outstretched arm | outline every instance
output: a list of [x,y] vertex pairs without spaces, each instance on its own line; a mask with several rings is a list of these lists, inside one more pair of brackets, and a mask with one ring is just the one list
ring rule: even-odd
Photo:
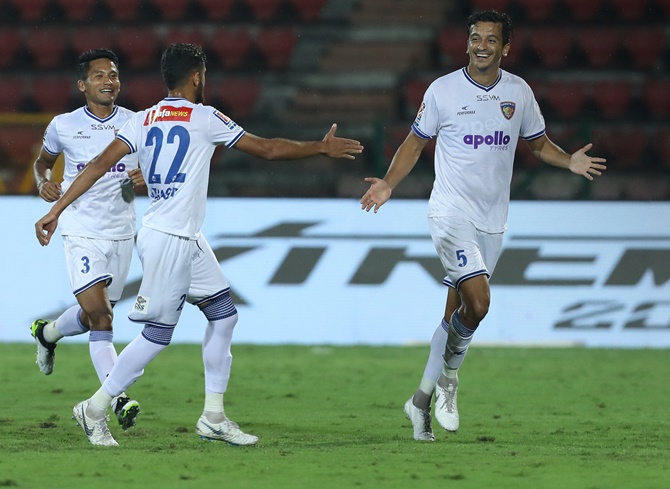
[[362,210],[369,212],[374,206],[374,213],[377,213],[379,209],[390,197],[393,189],[408,175],[415,165],[420,155],[428,140],[418,137],[411,130],[406,139],[400,146],[394,156],[388,171],[383,180],[372,176],[364,179],[372,185],[360,200]]
[[48,245],[57,226],[58,218],[67,207],[85,192],[114,165],[124,156],[129,153],[129,149],[127,145],[118,139],[114,139],[103,152],[91,161],[74,180],[63,196],[54,204],[49,212],[35,224],[36,235],[38,240],[42,246]]
[[535,139],[527,142],[527,143],[534,155],[542,161],[556,167],[568,169],[573,173],[583,176],[589,180],[593,180],[593,175],[600,176],[607,167],[600,163],[605,163],[607,159],[596,157],[591,157],[585,154],[592,148],[591,142],[571,155],[568,154],[555,144],[545,135]]
[[333,124],[331,128],[322,141],[295,141],[281,138],[267,139],[247,133],[236,143],[234,147],[249,154],[268,160],[285,160],[300,159],[312,156],[323,155],[333,158],[355,159],[354,155],[362,153],[364,148],[359,141],[336,137],[335,132],[338,124]]
[[35,181],[38,191],[40,197],[47,202],[54,202],[60,198],[61,194],[61,187],[60,183],[51,181],[52,173],[57,157],[49,153],[42,148],[38,157],[35,161],[33,167]]

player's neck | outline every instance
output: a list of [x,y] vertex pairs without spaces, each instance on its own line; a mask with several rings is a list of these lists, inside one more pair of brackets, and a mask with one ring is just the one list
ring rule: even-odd
[[101,105],[93,103],[87,102],[87,106],[89,111],[97,117],[101,119],[104,119],[110,116],[114,112],[115,105]]
[[195,104],[195,95],[189,91],[178,87],[168,91],[168,97],[173,98],[180,98],[185,99]]
[[499,66],[497,66],[493,69],[482,71],[478,70],[474,67],[468,64],[467,71],[470,77],[479,84],[486,87],[490,86],[494,84],[498,78],[499,74]]

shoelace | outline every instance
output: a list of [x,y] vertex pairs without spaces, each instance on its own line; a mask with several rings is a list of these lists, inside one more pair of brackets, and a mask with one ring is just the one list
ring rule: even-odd
[[95,425],[99,427],[100,430],[102,435],[109,436],[111,437],[111,432],[110,432],[107,424],[110,420],[109,416],[105,416],[105,417],[95,422]]

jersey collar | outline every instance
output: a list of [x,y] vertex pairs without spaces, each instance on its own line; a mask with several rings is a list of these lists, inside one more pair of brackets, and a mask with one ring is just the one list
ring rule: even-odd
[[472,84],[481,89],[487,92],[491,90],[500,82],[502,75],[502,70],[497,70],[499,71],[498,76],[496,80],[493,84],[489,86],[485,86],[477,82],[471,77],[467,71],[467,67],[463,67],[462,71],[467,80]]
[[85,114],[97,121],[100,122],[105,122],[109,120],[115,116],[117,114],[118,110],[118,106],[115,105],[113,110],[111,114],[107,117],[103,119],[102,119],[98,117],[89,110],[87,104],[86,106],[85,104],[84,109]]

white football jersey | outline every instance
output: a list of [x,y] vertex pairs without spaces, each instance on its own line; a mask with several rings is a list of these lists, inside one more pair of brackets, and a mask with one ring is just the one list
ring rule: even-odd
[[153,107],[135,114],[116,136],[128,145],[132,153],[138,153],[140,165],[147,185],[151,203],[142,220],[143,226],[167,233],[191,239],[197,239],[205,214],[210,165],[210,161],[216,146],[222,143],[231,148],[246,132],[234,122],[211,106],[192,103],[186,99],[168,97]]
[[[101,178],[86,192],[65,209],[59,219],[60,233],[65,235],[114,240],[134,238],[136,225],[135,206],[131,198],[123,199],[121,183],[129,179],[127,171],[138,167],[137,155],[128,155],[121,160]],[[135,112],[116,106],[110,116],[104,119],[97,118],[86,106],[74,111],[56,116],[50,123],[44,134],[43,147],[46,152],[55,156],[64,153],[64,180],[62,186],[63,193],[67,190],[74,179],[87,163],[102,152],[114,139],[116,133]]]
[[514,156],[519,136],[526,140],[538,138],[545,133],[545,123],[531,89],[523,79],[503,70],[494,84],[488,87],[478,84],[469,75],[464,68],[435,80],[428,88],[412,128],[415,134],[424,139],[437,137],[434,162],[436,177],[429,202],[429,217],[439,217],[454,211],[465,214],[481,231],[492,233],[503,232],[506,228]]

